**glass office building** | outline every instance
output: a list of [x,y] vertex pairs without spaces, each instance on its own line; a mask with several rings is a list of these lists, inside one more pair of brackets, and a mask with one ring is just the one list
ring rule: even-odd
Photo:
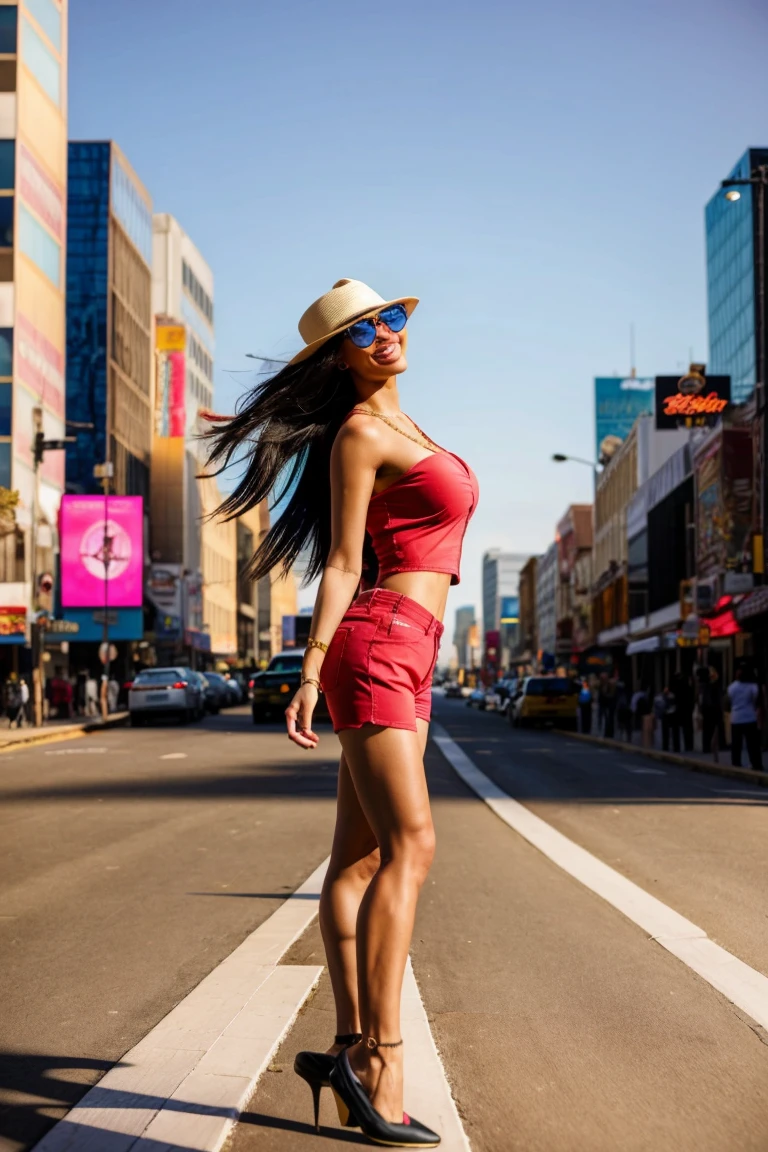
[[148,498],[152,427],[152,327],[151,294],[152,204],[148,194],[114,141],[69,143],[68,224],[66,335],[67,350],[66,371],[67,419],[94,425],[93,431],[80,431],[77,443],[67,451],[66,485],[69,492],[82,493],[101,491],[100,482],[93,478],[93,465],[109,462],[113,467],[112,492]]
[[[707,260],[709,336],[710,349],[708,372],[731,375],[733,401],[742,402],[750,397],[757,381],[756,269],[755,252],[757,229],[756,198],[750,185],[739,187],[740,198],[734,202],[726,199],[723,190],[719,189],[706,205],[705,216]],[[757,165],[768,163],[768,149],[748,149],[729,174],[729,178],[746,178]]]

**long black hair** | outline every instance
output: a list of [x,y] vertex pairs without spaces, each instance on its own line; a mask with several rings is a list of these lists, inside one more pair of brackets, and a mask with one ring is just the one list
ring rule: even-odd
[[340,368],[338,354],[344,336],[339,336],[327,342],[306,360],[287,366],[256,386],[239,401],[234,418],[204,434],[211,445],[208,462],[222,471],[239,459],[241,449],[247,448],[247,466],[235,489],[223,501],[215,514],[230,521],[268,497],[281,482],[284,491],[292,491],[289,501],[258,547],[248,570],[252,580],[260,579],[281,563],[288,569],[306,547],[310,551],[305,580],[310,581],[319,575],[326,561],[331,542],[330,453],[336,435],[344,419],[358,399],[348,371]]

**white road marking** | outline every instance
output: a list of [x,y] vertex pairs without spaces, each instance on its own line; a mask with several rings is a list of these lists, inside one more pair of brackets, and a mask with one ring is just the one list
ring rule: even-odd
[[[219,1152],[248,1102],[261,1076],[323,971],[322,966],[279,966],[279,959],[315,919],[327,858],[289,898],[102,1078],[35,1147],[35,1152],[135,1152],[145,1148],[161,1149],[182,1148],[187,1152]],[[471,1152],[450,1090],[409,959],[405,974],[402,1003],[403,1036],[408,1050],[405,1107],[442,1134],[442,1152]]]
[[187,754],[183,752],[174,752],[165,754],[160,757],[161,760],[171,760],[187,758]]
[[477,768],[441,725],[433,723],[430,736],[461,779],[507,824],[567,873],[601,897],[649,934],[651,938],[674,955],[763,1027],[768,1027],[768,978],[710,940],[705,931],[635,884],[572,841],[507,794]]
[[102,754],[107,752],[107,747],[79,747],[76,749],[46,750],[45,756],[56,756],[75,755],[77,756],[91,754]]
[[624,765],[620,766],[626,771],[633,774],[652,775],[658,775],[667,776],[667,771],[654,768],[641,768]]

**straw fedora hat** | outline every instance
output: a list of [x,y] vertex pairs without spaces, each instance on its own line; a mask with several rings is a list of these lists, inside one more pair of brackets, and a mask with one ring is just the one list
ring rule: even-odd
[[291,364],[303,361],[330,339],[341,333],[355,321],[377,313],[383,309],[397,303],[404,304],[409,317],[419,301],[414,297],[401,297],[387,301],[363,282],[351,279],[341,279],[336,282],[331,289],[312,304],[301,317],[298,326],[300,334],[305,342],[305,347],[291,359]]

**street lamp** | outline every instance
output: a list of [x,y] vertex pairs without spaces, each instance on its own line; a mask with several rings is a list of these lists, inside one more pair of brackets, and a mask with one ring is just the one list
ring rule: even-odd
[[[766,355],[766,330],[768,326],[768,317],[766,313],[766,253],[765,212],[766,190],[768,186],[768,164],[761,164],[752,169],[749,177],[734,177],[723,180],[720,185],[724,190],[725,199],[732,203],[737,202],[742,198],[739,188],[749,186],[755,188],[755,273],[757,298],[755,312],[756,316],[757,340],[756,388],[761,388],[760,404],[762,408],[763,424],[762,428],[763,458],[768,444],[768,407],[765,394],[768,383],[768,361]],[[766,534],[766,516],[768,512],[768,469],[763,467],[763,490],[761,494],[761,514],[759,522],[762,534],[760,550]]]
[[575,462],[586,466],[592,469],[596,481],[599,474],[599,465],[595,462],[582,458],[559,453],[554,453],[551,458],[553,462],[561,463],[568,462]]

